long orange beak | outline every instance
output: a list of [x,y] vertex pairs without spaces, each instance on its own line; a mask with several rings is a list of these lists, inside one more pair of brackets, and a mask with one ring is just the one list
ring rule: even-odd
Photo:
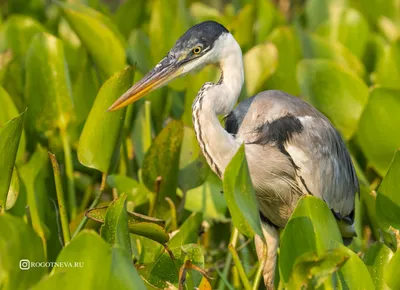
[[122,108],[140,99],[152,91],[163,86],[180,75],[181,69],[175,65],[176,61],[172,59],[167,56],[158,64],[146,75],[138,82],[135,84],[119,98],[116,100],[108,110],[109,111],[114,111]]

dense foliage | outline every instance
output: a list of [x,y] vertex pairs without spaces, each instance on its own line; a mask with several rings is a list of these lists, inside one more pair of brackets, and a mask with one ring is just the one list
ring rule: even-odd
[[214,1],[176,0],[127,0],[123,1],[69,0],[54,2],[42,0],[9,0],[0,4],[0,289],[184,289],[262,289],[260,266],[255,253],[253,235],[261,231],[254,195],[242,146],[228,167],[223,182],[212,173],[200,151],[192,128],[191,104],[202,83],[218,79],[218,68],[208,66],[201,72],[175,81],[125,109],[110,113],[106,110],[117,98],[164,56],[181,34],[192,25],[204,20],[217,20],[231,31],[243,49],[245,68],[245,84],[240,101],[264,89],[279,89],[305,99],[329,117],[346,141],[356,167],[361,189],[356,204],[356,237],[348,247],[344,246],[335,219],[324,202],[311,196],[301,199],[288,224],[282,231],[276,285],[280,289],[400,289],[400,251],[396,252],[400,239],[400,109],[400,0],[321,0],[295,1],[250,0]]

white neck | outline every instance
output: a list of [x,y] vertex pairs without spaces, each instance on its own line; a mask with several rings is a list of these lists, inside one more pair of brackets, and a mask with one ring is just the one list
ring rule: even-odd
[[240,94],[244,80],[242,53],[239,45],[230,33],[223,35],[218,39],[209,55],[209,62],[219,62],[221,69],[221,79],[217,84],[207,83],[203,85],[196,98],[193,104],[193,123],[200,146],[210,166],[216,174],[222,177],[226,167],[236,152],[240,145],[233,136],[226,132],[219,122],[217,115],[223,114],[227,114],[231,112]]

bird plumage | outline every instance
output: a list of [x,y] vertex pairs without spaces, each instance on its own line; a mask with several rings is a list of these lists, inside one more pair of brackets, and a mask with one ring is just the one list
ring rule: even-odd
[[[264,238],[267,242],[267,261],[263,269],[264,282],[269,289],[274,288],[274,277],[279,236],[276,227],[284,227],[302,195],[311,194],[324,200],[332,210],[335,216],[342,224],[340,228],[344,237],[350,237],[355,234],[351,226],[353,222],[355,194],[358,190],[358,183],[354,168],[344,142],[329,120],[313,107],[302,100],[279,91],[265,91],[240,103],[237,107],[233,109],[241,92],[244,81],[243,61],[241,48],[229,31],[220,24],[212,21],[206,21],[191,28],[179,39],[163,60],[158,63],[153,70],[126,92],[110,107],[111,111],[121,108],[139,99],[151,91],[178,77],[209,64],[219,64],[221,71],[221,79],[216,83],[205,83],[195,98],[192,108],[193,123],[199,145],[207,161],[212,169],[219,177],[223,177],[225,169],[243,142],[250,173],[262,216],[262,226]],[[260,260],[263,256],[264,241],[259,236],[255,236],[256,250]],[[226,128],[222,127],[217,115],[227,115]]]
[[226,130],[238,139],[242,140],[246,145],[247,157],[251,174],[260,204],[261,213],[277,226],[283,227],[290,215],[299,197],[304,194],[311,194],[324,200],[332,210],[337,218],[352,225],[354,210],[354,200],[355,194],[358,190],[358,183],[354,168],[344,142],[339,134],[327,118],[309,104],[297,98],[280,91],[271,90],[262,92],[240,103],[226,118]]

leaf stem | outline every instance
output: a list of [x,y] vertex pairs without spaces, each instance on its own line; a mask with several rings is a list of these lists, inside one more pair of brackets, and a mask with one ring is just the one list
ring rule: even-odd
[[57,198],[60,215],[62,229],[64,242],[64,245],[66,245],[70,242],[71,236],[70,238],[70,233],[68,220],[68,216],[66,210],[64,198],[64,194],[59,165],[56,159],[56,156],[50,152],[48,152],[48,154],[50,158],[53,169],[54,176],[56,189]]
[[[228,252],[223,272],[222,271],[222,276],[218,286],[218,290],[223,290],[225,287],[225,281],[227,281],[227,279],[231,263],[232,259],[232,256],[230,252]],[[239,233],[236,227],[234,227],[232,231],[230,242],[233,246],[236,246],[239,234]]]
[[[96,196],[88,210],[90,210],[96,207],[101,200],[106,184],[107,173],[103,173],[102,175],[102,179],[99,192],[97,196]],[[84,228],[88,220],[88,217],[85,215],[73,234],[72,238],[75,238],[80,231]]]
[[65,168],[66,170],[67,184],[68,200],[70,212],[70,217],[72,221],[76,217],[77,211],[77,207],[75,191],[75,183],[73,173],[74,172],[71,152],[71,148],[69,142],[69,137],[67,133],[65,128],[60,128],[60,132],[63,145]]
[[242,280],[242,283],[245,289],[248,290],[252,290],[251,286],[246,274],[243,266],[241,262],[238,254],[235,249],[235,248],[231,243],[228,248],[231,253],[233,261],[238,271],[240,279]]

